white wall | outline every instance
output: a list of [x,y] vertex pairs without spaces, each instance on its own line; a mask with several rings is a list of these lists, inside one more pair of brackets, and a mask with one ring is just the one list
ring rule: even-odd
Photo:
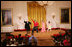
[[[28,20],[27,13],[27,2],[25,1],[1,1],[1,7],[2,9],[7,8],[12,8],[13,10],[13,24],[14,26],[19,25],[19,29],[22,28],[20,29],[24,29],[24,24],[20,24],[24,22],[24,20]],[[49,6],[47,6],[46,11],[46,19],[48,24],[48,21],[51,21],[52,25],[52,27],[56,28],[55,27],[69,28],[71,29],[71,17],[70,20],[70,24],[60,24],[60,8],[71,8],[71,4],[70,2],[66,1],[55,1],[55,3],[53,5]],[[22,17],[21,21],[19,21],[18,17],[21,16]],[[52,16],[55,15],[55,20],[53,20]],[[71,16],[71,9],[70,10],[70,18]],[[54,22],[55,21],[57,22]],[[57,23],[57,24],[56,25],[56,23]]]
[[[14,26],[18,25],[19,30],[20,28],[23,29],[24,29],[24,25],[26,25],[21,23],[24,23],[24,20],[28,20],[27,15],[27,2],[25,1],[1,1],[1,8],[3,9],[12,8],[13,10],[12,9],[13,13],[13,16],[12,14],[13,18],[13,25],[16,25]],[[21,16],[22,19],[19,21],[19,18],[17,17]]]
[[[71,2],[69,1],[55,1],[53,5],[49,6],[46,7],[46,19],[48,24],[48,21],[51,21],[52,25],[52,28],[55,27],[58,27],[71,29]],[[70,8],[70,24],[60,24],[60,8]],[[52,16],[55,15],[55,19],[53,20]],[[57,26],[55,26],[55,25],[56,25]]]

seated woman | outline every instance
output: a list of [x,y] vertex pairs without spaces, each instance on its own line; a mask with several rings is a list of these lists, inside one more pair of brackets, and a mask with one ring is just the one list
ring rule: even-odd
[[22,46],[22,41],[19,41],[18,46]]

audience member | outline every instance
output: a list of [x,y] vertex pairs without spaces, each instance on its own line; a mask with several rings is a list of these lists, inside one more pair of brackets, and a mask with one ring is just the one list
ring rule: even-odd
[[32,46],[37,46],[37,40],[35,36],[34,38],[33,34],[29,39],[29,45]]
[[13,41],[10,46],[18,46],[14,44],[14,43]]
[[6,46],[7,42],[7,40],[5,38],[2,43],[2,46]]

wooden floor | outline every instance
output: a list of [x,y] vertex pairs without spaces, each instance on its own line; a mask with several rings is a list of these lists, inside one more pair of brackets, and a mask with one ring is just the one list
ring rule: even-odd
[[[60,32],[64,33],[66,31],[60,30],[52,30],[50,31],[46,32],[48,31],[44,32],[39,31],[38,34],[35,30],[34,35],[37,39],[38,40],[38,44],[36,45],[41,46],[54,46],[54,43],[51,36],[54,34],[56,34]],[[26,31],[17,31],[15,32],[15,31],[10,34],[16,35],[21,34],[22,36],[26,34]],[[31,31],[30,34],[28,35],[31,35]]]

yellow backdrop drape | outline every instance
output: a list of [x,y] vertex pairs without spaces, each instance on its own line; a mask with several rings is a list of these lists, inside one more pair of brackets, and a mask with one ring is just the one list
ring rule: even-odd
[[34,26],[34,25],[31,19],[36,20],[39,24],[39,28],[43,27],[42,26],[42,19],[46,24],[46,11],[44,7],[39,5],[38,3],[34,2],[28,2],[27,5],[28,17],[28,19],[31,23],[31,28],[35,27]]
[[1,27],[2,25],[2,11],[1,13]]

